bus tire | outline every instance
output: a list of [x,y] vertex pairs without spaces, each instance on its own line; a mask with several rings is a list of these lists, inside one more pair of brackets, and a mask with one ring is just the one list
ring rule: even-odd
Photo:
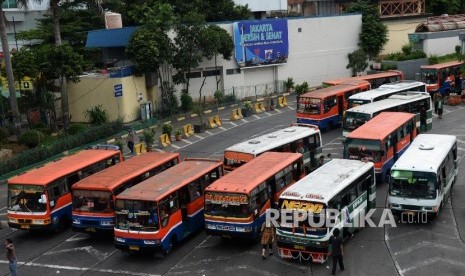
[[177,240],[175,235],[172,235],[169,241],[168,248],[167,247],[164,251],[163,249],[163,256],[167,256],[171,251],[173,247],[176,243]]
[[66,216],[63,216],[59,219],[57,227],[55,228],[55,232],[61,232],[65,230],[67,227],[69,223],[70,225],[71,220]]

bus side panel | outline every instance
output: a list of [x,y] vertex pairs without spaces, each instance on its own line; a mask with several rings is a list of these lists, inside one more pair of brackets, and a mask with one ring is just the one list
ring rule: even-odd
[[432,129],[432,118],[433,110],[427,110],[426,123],[426,131],[428,131]]
[[204,197],[200,197],[188,204],[187,209],[188,215],[188,219],[187,228],[189,232],[195,232],[203,228],[205,224],[204,215]]
[[67,220],[71,221],[72,215],[72,210],[71,193],[66,193],[55,200],[49,201],[49,206],[53,201],[54,203],[54,207],[50,207],[51,211],[51,225],[52,229],[55,229],[59,227],[59,223],[63,220]]

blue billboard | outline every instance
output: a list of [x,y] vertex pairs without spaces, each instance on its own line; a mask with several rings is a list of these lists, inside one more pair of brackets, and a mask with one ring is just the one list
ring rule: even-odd
[[287,62],[288,54],[288,28],[286,19],[272,19],[270,20],[244,21],[233,23],[234,40],[235,48],[235,57],[236,61],[240,67],[257,66],[273,64],[278,64]]

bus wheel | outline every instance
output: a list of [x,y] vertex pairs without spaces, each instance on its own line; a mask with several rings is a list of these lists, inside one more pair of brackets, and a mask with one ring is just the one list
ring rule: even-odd
[[61,232],[65,230],[70,221],[68,218],[69,217],[64,216],[60,218],[58,222],[56,229],[55,227],[55,232]]
[[164,250],[163,251],[163,256],[167,256],[171,251],[173,247],[176,243],[176,237],[174,234],[172,237],[171,235],[170,241],[167,248]]

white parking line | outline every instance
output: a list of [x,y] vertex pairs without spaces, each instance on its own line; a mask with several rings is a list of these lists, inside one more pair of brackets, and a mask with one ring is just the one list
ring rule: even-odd
[[208,135],[212,135],[213,133],[207,130],[204,132],[208,134]]
[[222,126],[221,126],[218,128],[224,131],[226,131],[228,129]]
[[260,116],[254,114],[253,116],[258,119],[260,119]]
[[179,149],[181,147],[173,144],[170,145],[176,149]]
[[195,134],[194,135],[194,136],[200,139],[204,139],[205,138],[199,135]]
[[245,123],[248,123],[249,121],[245,119],[242,118],[241,121]]
[[234,126],[239,126],[237,124],[231,121],[229,123],[233,125]]
[[189,144],[190,144],[194,143],[186,139],[183,140],[183,141]]

